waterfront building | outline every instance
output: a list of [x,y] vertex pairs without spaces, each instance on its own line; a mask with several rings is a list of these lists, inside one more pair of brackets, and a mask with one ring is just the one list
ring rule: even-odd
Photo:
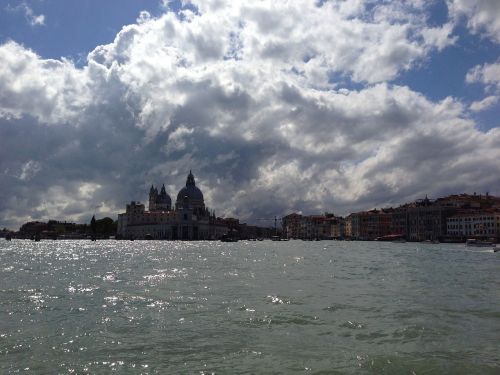
[[321,239],[342,238],[344,235],[344,218],[336,217],[332,214],[326,213],[323,215],[316,215],[304,216],[296,213],[292,213],[282,218],[282,223],[284,236],[290,239]]
[[351,238],[353,237],[352,232],[353,234],[352,225],[352,213],[345,218],[345,237],[347,238]]
[[385,236],[391,234],[392,213],[393,209],[386,209],[378,210],[374,209],[369,211],[364,211],[350,214],[346,220],[348,229],[349,237],[353,239],[362,240],[375,240],[376,238]]
[[[237,238],[241,240],[256,239],[270,238],[276,235],[277,231],[276,228],[266,227],[261,227],[253,225],[249,225],[245,223],[240,223],[239,219],[233,218],[224,218],[223,221],[228,229],[228,232],[231,237]],[[280,234],[278,230],[278,235]]]
[[195,240],[218,239],[229,231],[226,222],[220,218],[216,218],[215,213],[211,213],[205,206],[203,194],[196,185],[194,176],[190,170],[184,187],[178,193],[174,209],[171,199],[167,193],[164,184],[159,193],[157,188],[151,185],[149,196],[149,208],[147,212],[143,204],[133,201],[126,206],[126,212],[118,215],[118,224],[117,235],[123,238],[140,239],[146,238],[176,240]]
[[340,217],[332,217],[334,218],[329,218],[330,224],[330,237],[336,239],[343,239],[345,236],[345,222],[344,218]]
[[411,241],[437,240],[443,237],[446,232],[446,218],[453,213],[453,209],[445,207],[439,204],[432,202],[426,198],[425,200],[414,205],[408,208],[408,231],[407,238]]
[[476,194],[475,192],[472,194],[459,194],[451,195],[444,197],[436,199],[435,202],[448,207],[453,207],[459,209],[465,209],[469,210],[480,209],[488,209],[500,205],[500,198],[491,195],[487,192],[486,194]]
[[479,210],[489,209],[500,204],[500,199],[488,194],[457,194],[439,198],[435,200],[431,200],[427,196],[412,203],[408,203],[394,209],[392,216],[392,234],[397,235],[411,241],[419,241],[445,239],[450,236],[453,237],[458,236],[456,228],[450,229],[448,223],[448,219],[459,212],[473,213]]
[[292,213],[282,218],[282,225],[284,234],[286,238],[293,239],[297,239],[301,238],[301,223],[303,219],[302,215],[296,213]]
[[500,211],[496,210],[482,210],[474,212],[467,212],[464,210],[448,218],[447,219],[447,236],[457,238],[464,240],[467,238],[493,238],[500,239]]
[[401,206],[394,209],[392,214],[391,225],[391,234],[396,236],[400,236],[402,238],[408,239],[408,211],[409,203]]
[[331,224],[328,217],[325,215],[311,215],[310,218],[311,226],[312,238],[323,239],[331,238]]
[[313,221],[310,216],[305,216],[295,213],[293,213],[282,218],[282,225],[285,238],[294,239],[313,239],[317,231],[314,227]]

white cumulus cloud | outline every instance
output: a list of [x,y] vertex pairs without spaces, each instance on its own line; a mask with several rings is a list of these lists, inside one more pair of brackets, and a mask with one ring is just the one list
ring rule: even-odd
[[497,43],[500,43],[500,2],[497,0],[448,0],[448,7],[452,17],[458,20],[464,16],[468,27],[472,32],[484,35]]
[[500,101],[500,97],[498,96],[489,96],[481,100],[471,103],[470,108],[472,111],[477,112],[483,111],[491,107],[496,104]]
[[490,64],[478,65],[474,67],[467,73],[466,78],[466,82],[471,83],[480,83],[484,85],[487,90],[494,91],[500,91],[500,62]]

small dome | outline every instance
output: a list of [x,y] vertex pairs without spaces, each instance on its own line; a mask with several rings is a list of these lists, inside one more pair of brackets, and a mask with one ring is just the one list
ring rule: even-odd
[[150,202],[149,211],[167,211],[171,210],[172,202],[171,198],[166,191],[165,186],[163,185],[159,194],[157,189],[152,186],[150,190]]
[[156,203],[161,204],[166,204],[171,205],[171,199],[169,195],[167,194],[165,195],[159,195],[156,201]]

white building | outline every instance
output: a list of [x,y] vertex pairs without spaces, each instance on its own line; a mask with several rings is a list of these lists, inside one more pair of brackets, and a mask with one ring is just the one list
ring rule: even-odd
[[118,236],[128,239],[142,239],[146,238],[176,240],[196,240],[217,239],[228,232],[227,227],[222,220],[216,218],[214,213],[210,214],[209,210],[205,207],[203,194],[200,189],[196,186],[194,177],[190,170],[185,186],[179,191],[174,209],[172,208],[171,199],[163,185],[160,193],[152,185],[149,196],[149,208],[147,212],[143,204],[133,201],[126,206],[126,212],[118,215],[118,225],[117,232]]
[[493,237],[500,238],[500,212],[496,211],[480,211],[482,212],[470,213],[465,213],[457,214],[447,219],[447,233],[449,236],[460,237],[482,237],[489,238]]

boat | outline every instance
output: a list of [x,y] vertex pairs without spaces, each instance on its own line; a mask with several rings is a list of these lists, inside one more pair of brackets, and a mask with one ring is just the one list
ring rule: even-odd
[[386,235],[375,238],[375,241],[382,241],[395,242],[397,243],[402,242],[406,242],[406,240],[403,234],[388,234],[390,235]]
[[441,243],[437,240],[424,240],[426,241],[422,241],[422,243],[431,244],[437,244]]
[[391,241],[393,243],[406,243],[406,240],[403,238],[398,238]]
[[466,246],[469,247],[496,247],[496,244],[491,241],[482,240],[472,239],[467,239],[466,242]]
[[220,240],[222,242],[238,242],[238,238],[226,234],[222,236]]

